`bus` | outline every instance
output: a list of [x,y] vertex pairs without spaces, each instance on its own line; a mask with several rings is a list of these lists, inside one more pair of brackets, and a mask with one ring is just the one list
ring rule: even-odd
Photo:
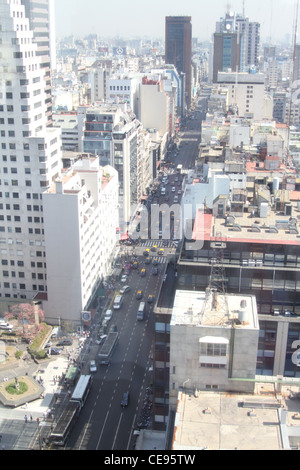
[[50,435],[50,440],[54,445],[59,446],[64,446],[66,443],[69,435],[78,419],[81,410],[84,405],[90,390],[92,383],[92,375],[82,375],[79,379],[72,396],[69,402],[60,415]]
[[123,296],[121,295],[117,295],[114,300],[113,307],[114,310],[117,310],[121,308],[123,301]]
[[182,167],[183,169],[182,164],[179,164],[177,167],[176,171],[177,173],[181,173],[182,171]]
[[81,375],[71,397],[71,401],[80,403],[80,407],[82,408],[86,400],[90,390],[92,383],[92,375]]
[[144,320],[145,304],[145,302],[141,302],[138,309],[137,316],[137,320],[141,321]]

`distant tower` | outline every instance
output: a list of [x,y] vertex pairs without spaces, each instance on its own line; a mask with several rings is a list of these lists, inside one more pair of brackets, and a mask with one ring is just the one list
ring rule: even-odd
[[192,56],[192,28],[191,17],[187,16],[171,16],[166,17],[165,28],[165,64],[172,64],[176,67],[177,71],[185,74],[185,79],[186,101],[187,107],[189,107],[191,103],[192,89],[192,66],[191,62]]

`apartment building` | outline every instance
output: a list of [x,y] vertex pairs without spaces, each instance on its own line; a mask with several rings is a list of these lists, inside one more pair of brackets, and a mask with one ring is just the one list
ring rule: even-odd
[[24,6],[20,0],[14,1],[0,0],[0,121],[1,145],[0,168],[1,172],[0,233],[1,255],[0,291],[3,308],[7,308],[7,304],[18,299],[31,299],[39,292],[47,292],[44,230],[44,219],[42,194],[61,172],[61,135],[59,129],[47,127],[48,120],[47,101],[47,82],[36,42]]
[[174,409],[177,404],[178,392],[186,387],[190,390],[218,390],[251,393],[254,389],[254,383],[249,379],[254,379],[256,372],[256,362],[259,331],[255,296],[227,295],[209,288],[205,291],[176,290],[170,325],[170,407]]
[[81,312],[87,310],[98,286],[108,275],[117,238],[117,229],[119,225],[118,192],[118,175],[116,170],[109,166],[100,168],[98,158],[80,157],[71,168],[58,179],[53,184],[43,195],[46,257],[47,269],[47,297],[43,303],[43,307],[47,321],[53,325],[59,321],[77,326],[81,325]]
[[125,227],[130,220],[132,208],[136,206],[146,188],[141,185],[141,181],[147,181],[147,177],[142,176],[143,127],[131,110],[125,111],[118,105],[112,105],[105,104],[83,109],[85,116],[83,123],[84,132],[83,135],[83,152],[98,155],[99,161],[102,166],[109,164],[117,170],[119,175],[120,220],[120,224],[126,232]]
[[271,97],[265,94],[265,75],[260,73],[232,73],[218,72],[218,82],[222,87],[226,86],[228,90],[227,97],[227,109],[236,109],[239,116],[248,117],[255,120],[268,119],[272,119],[273,107],[273,103]]
[[46,86],[45,85],[46,98],[45,102],[47,107],[47,114],[48,124],[51,125],[52,106],[51,73],[56,67],[56,46],[55,25],[54,4],[54,0],[39,0],[39,2],[35,2],[34,0],[22,0],[21,3],[25,8],[25,15],[29,20],[30,30],[33,31],[33,40],[37,45],[36,55],[40,58],[40,68],[44,71]]

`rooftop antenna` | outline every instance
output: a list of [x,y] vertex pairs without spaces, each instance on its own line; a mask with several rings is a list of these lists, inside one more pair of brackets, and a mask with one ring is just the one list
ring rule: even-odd
[[243,5],[242,9],[242,13],[244,19],[245,17],[245,0],[243,0],[242,5]]

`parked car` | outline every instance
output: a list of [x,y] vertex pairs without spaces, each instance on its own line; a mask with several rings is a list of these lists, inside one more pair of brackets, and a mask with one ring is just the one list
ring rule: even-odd
[[64,339],[60,341],[55,345],[60,346],[69,346],[73,344],[73,341],[70,339]]
[[129,392],[125,392],[123,395],[121,402],[121,407],[123,407],[123,408],[128,406],[129,402]]
[[61,354],[62,350],[61,348],[55,348],[51,347],[50,350],[50,355],[57,355]]
[[107,337],[108,336],[104,334],[100,336],[99,336],[96,341],[96,344],[101,345],[99,344],[103,344]]

